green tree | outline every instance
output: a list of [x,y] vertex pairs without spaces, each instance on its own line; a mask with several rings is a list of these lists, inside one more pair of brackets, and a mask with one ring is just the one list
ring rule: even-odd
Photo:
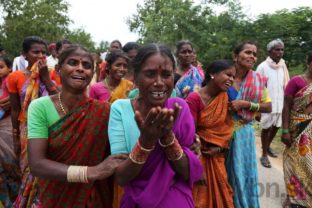
[[67,15],[68,7],[69,6],[67,2],[62,0],[14,0],[0,0],[3,12],[2,15],[3,23],[0,27],[1,34],[0,39],[8,54],[16,56],[21,49],[21,43],[26,36],[35,35],[39,36],[49,42],[53,42],[64,37],[64,36],[68,31],[68,27],[70,20]]
[[95,51],[95,44],[93,40],[92,39],[91,34],[86,32],[84,29],[80,28],[79,28],[68,32],[67,35],[66,35],[69,40],[73,43],[81,44],[87,48],[92,51]]
[[107,51],[110,46],[110,43],[107,41],[101,41],[97,47],[96,46],[96,51],[102,53],[106,51]]

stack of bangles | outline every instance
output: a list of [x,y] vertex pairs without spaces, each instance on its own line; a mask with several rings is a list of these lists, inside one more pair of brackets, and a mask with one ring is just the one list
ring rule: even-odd
[[164,148],[166,156],[167,156],[168,160],[172,161],[176,161],[181,159],[182,158],[184,154],[183,150],[178,141],[174,135],[172,135],[172,141],[168,144],[162,144],[160,140],[159,141],[160,146]]
[[67,181],[71,183],[88,183],[87,172],[88,167],[86,166],[69,166],[69,167],[67,171]]
[[250,105],[249,110],[251,111],[255,111],[253,112],[259,111],[260,107],[260,105],[261,104],[257,103],[250,102]]
[[282,134],[288,134],[289,133],[289,129],[282,128]]
[[144,164],[147,160],[148,156],[149,156],[150,152],[154,150],[155,146],[149,149],[142,147],[141,143],[140,145],[140,140],[138,140],[134,147],[129,156],[129,159],[134,163],[140,165]]

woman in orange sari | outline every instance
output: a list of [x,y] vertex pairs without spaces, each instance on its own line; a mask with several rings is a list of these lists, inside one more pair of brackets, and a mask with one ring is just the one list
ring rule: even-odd
[[190,93],[186,100],[191,110],[196,126],[196,132],[200,139],[201,143],[201,159],[204,169],[204,175],[203,179],[195,184],[193,191],[193,195],[196,208],[221,208],[225,207],[230,208],[234,208],[232,190],[228,182],[225,164],[224,150],[228,149],[233,129],[233,124],[228,109],[228,101],[227,89],[232,85],[236,71],[231,61],[225,60],[219,60],[210,64],[206,72],[204,82],[206,85],[197,92]]

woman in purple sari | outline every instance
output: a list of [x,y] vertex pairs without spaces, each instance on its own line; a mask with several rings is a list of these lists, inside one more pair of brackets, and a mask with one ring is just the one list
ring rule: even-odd
[[199,179],[202,174],[202,169],[201,164],[194,153],[189,148],[194,143],[195,133],[194,123],[189,109],[185,101],[179,98],[169,98],[174,86],[173,76],[175,65],[174,59],[171,51],[167,47],[154,44],[150,44],[141,48],[133,61],[135,81],[140,93],[138,98],[132,100],[128,99],[121,99],[112,104],[109,123],[109,137],[112,154],[125,153],[129,153],[129,158],[116,169],[116,177],[117,181],[120,185],[125,186],[125,190],[121,203],[122,208],[142,207],[157,208],[161,207],[168,208],[174,207],[185,208],[189,208],[194,207],[192,196],[192,188],[193,182]]

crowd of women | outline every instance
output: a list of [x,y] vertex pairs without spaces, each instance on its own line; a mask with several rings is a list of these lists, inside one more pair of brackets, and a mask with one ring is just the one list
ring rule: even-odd
[[[0,207],[71,207],[174,208],[226,208],[240,208],[259,207],[259,199],[257,161],[255,149],[255,135],[253,127],[257,113],[267,113],[271,111],[271,102],[266,87],[266,78],[252,70],[257,60],[257,45],[253,42],[242,42],[233,49],[233,60],[216,60],[204,68],[196,58],[195,50],[189,41],[178,41],[175,54],[166,46],[152,43],[142,46],[130,41],[123,48],[119,41],[113,41],[104,61],[80,45],[73,44],[67,40],[56,42],[57,65],[49,71],[46,63],[47,45],[40,37],[32,36],[24,39],[22,46],[23,54],[28,62],[28,68],[11,72],[12,63],[4,56],[0,56],[0,77],[1,81],[0,102]],[[312,190],[308,183],[312,175],[311,155],[312,149],[311,105],[312,53],[308,58],[308,73],[294,78],[287,85],[283,115],[283,128],[290,132],[283,132],[282,141],[287,144],[284,154],[285,181],[287,188],[289,207],[312,207]]]

